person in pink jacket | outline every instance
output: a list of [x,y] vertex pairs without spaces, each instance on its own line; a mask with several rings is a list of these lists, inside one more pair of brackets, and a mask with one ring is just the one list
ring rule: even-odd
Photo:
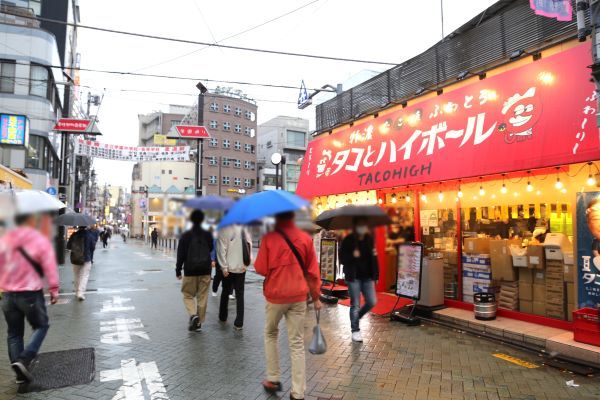
[[[9,358],[17,379],[17,384],[34,380],[30,370],[30,365],[37,355],[49,328],[49,323],[43,291],[45,280],[48,284],[52,305],[58,301],[59,279],[55,253],[49,237],[52,221],[49,214],[17,216],[17,227],[5,233],[0,240],[0,288],[3,292],[2,309],[7,323],[8,331],[7,337]],[[24,325],[25,319],[31,325],[32,334],[28,344],[24,344]]]

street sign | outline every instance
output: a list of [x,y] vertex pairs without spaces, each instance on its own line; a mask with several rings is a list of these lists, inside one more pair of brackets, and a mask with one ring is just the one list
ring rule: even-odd
[[53,196],[56,196],[58,192],[56,187],[48,187],[46,190],[47,193]]
[[303,109],[311,105],[312,104],[312,100],[309,96],[304,82],[302,79],[298,101],[298,109]]
[[203,126],[183,125],[176,125],[175,129],[179,132],[180,137],[185,138],[204,139],[211,138],[211,136],[207,129]]
[[81,133],[85,133],[92,121],[88,119],[78,119],[64,118],[60,118],[54,126],[53,130],[57,131],[68,132]]

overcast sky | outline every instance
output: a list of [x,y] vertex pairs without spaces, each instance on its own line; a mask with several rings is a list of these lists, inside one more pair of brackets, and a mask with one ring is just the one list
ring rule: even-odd
[[[249,32],[222,42],[223,44],[349,58],[399,63],[420,53],[439,41],[442,36],[439,0],[399,1],[373,0],[368,1],[346,0],[257,0],[253,1],[151,0],[80,0],[81,24],[207,42],[218,41],[303,6],[307,6],[289,15]],[[80,29],[78,49],[82,68],[127,71],[208,79],[291,85],[297,86],[303,78],[309,88],[341,83],[363,70],[385,71],[390,66],[321,60],[247,52],[140,38]],[[99,114],[102,143],[136,145],[138,136],[138,115],[158,110],[167,111],[169,104],[193,104],[197,91],[193,81],[110,75],[82,71],[81,83],[94,89],[82,88],[83,96],[89,90],[104,97]],[[302,111],[296,108],[297,90],[238,85],[249,96],[258,100],[258,124],[278,115],[289,115],[309,119],[313,130],[315,110],[314,105]],[[448,34],[495,2],[491,0],[444,0],[444,32]],[[130,187],[132,163],[97,159],[94,163],[101,183]],[[237,86],[229,84],[207,83],[209,89],[220,86]],[[160,92],[164,93],[140,93],[121,89]]]

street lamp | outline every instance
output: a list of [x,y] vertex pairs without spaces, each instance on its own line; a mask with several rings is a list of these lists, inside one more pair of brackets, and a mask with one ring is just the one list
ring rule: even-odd
[[[196,196],[202,196],[203,192],[202,184],[203,182],[203,139],[197,139],[197,154],[196,158],[195,181],[195,188]],[[199,91],[198,98],[198,102],[197,125],[202,127],[204,119],[204,94],[209,90],[199,81],[196,86]]]
[[279,180],[279,167],[281,164],[282,168],[281,174],[283,177],[283,166],[286,162],[286,157],[281,154],[277,152],[271,155],[271,161],[274,166],[275,164],[276,170],[276,178],[275,183],[276,189],[283,188],[282,185],[280,187]]

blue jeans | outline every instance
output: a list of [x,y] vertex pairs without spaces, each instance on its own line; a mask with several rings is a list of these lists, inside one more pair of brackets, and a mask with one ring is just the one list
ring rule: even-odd
[[[4,293],[3,297],[2,308],[8,327],[8,333],[7,338],[9,358],[11,363],[15,362],[19,359],[30,361],[35,358],[40,348],[49,328],[49,324],[43,291],[38,291],[12,292]],[[24,345],[24,327],[25,318],[31,326],[33,331],[30,340],[26,347]]]
[[[359,324],[359,320],[375,306],[377,301],[374,282],[371,280],[362,280],[356,279],[352,281],[347,281],[347,283],[351,300],[350,314],[351,328],[352,332],[360,331]],[[360,308],[360,298],[361,292],[365,300],[365,304]]]

